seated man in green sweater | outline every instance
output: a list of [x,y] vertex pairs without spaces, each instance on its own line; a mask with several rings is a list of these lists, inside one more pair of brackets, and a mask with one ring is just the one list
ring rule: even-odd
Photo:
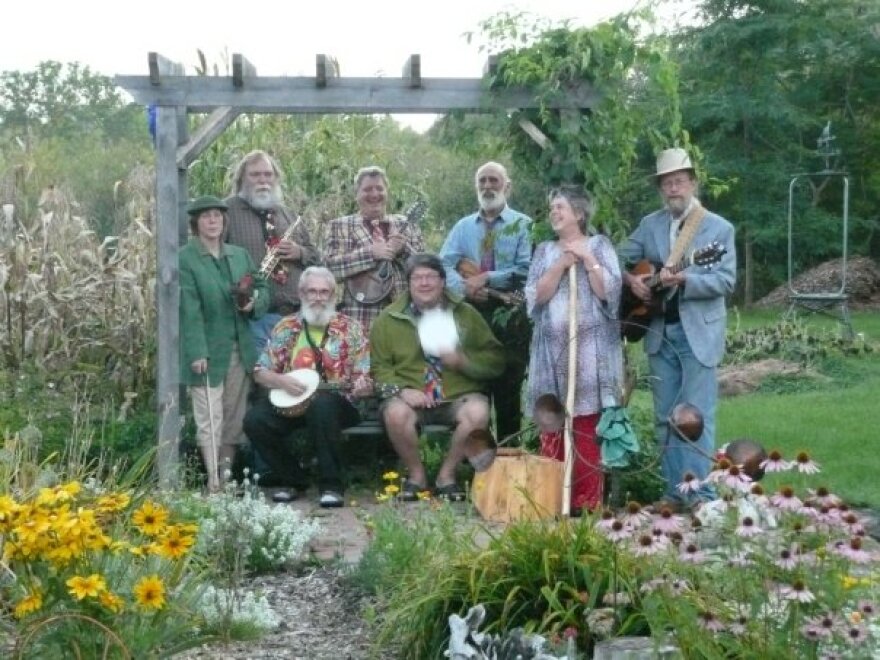
[[454,429],[449,450],[436,476],[436,495],[454,500],[464,499],[464,492],[455,480],[455,470],[464,457],[464,441],[472,431],[489,429],[489,407],[486,392],[489,381],[502,373],[504,366],[502,347],[476,309],[445,288],[446,273],[442,261],[432,254],[415,254],[407,263],[406,274],[409,290],[383,310],[372,326],[370,337],[372,369],[377,392],[382,399],[380,411],[389,439],[409,472],[400,496],[405,500],[415,500],[419,492],[427,490],[427,477],[418,449],[418,425],[434,423],[452,425]]

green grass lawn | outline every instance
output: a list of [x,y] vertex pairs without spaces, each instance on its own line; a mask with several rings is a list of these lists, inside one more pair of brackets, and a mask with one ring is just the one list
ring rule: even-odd
[[[800,451],[806,451],[821,465],[822,473],[804,482],[812,486],[825,485],[853,505],[865,505],[880,509],[880,487],[876,486],[880,463],[877,442],[880,432],[880,313],[855,313],[852,320],[854,332],[863,334],[877,349],[874,353],[852,357],[837,356],[813,365],[825,378],[805,383],[803,378],[788,383],[778,380],[754,394],[722,399],[718,412],[718,445],[738,437],[750,437],[760,441],[767,449],[779,449],[786,458],[792,458]],[[774,324],[780,317],[779,312],[762,311],[731,315],[732,328],[738,321],[740,329]],[[838,324],[834,319],[813,315],[805,318],[811,328],[833,331]],[[799,487],[802,476],[790,473],[780,478],[768,479],[768,486],[774,487],[783,481]]]

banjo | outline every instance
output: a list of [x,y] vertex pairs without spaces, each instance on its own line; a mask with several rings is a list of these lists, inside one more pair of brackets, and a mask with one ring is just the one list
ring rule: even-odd
[[297,369],[286,373],[282,375],[297,382],[306,389],[300,394],[295,396],[280,388],[274,388],[270,390],[269,395],[270,402],[277,413],[285,417],[298,417],[304,414],[320,386],[320,377],[317,371],[310,369]]

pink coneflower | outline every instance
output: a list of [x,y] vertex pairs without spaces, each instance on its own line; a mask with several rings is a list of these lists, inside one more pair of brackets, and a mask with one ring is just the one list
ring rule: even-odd
[[803,508],[803,503],[795,494],[793,488],[789,486],[783,486],[779,491],[770,498],[772,504],[780,510],[784,510],[798,512]]
[[805,603],[813,602],[815,597],[802,580],[795,580],[791,586],[784,586],[780,588],[779,594],[783,599]]
[[816,474],[820,472],[820,466],[811,459],[808,453],[804,452],[799,452],[795,461],[795,466],[800,473],[809,474]]
[[806,620],[805,624],[801,629],[802,634],[809,639],[815,641],[819,639],[830,639],[836,627],[836,621],[834,617],[831,613],[826,613]]
[[613,520],[609,528],[600,528],[600,532],[604,534],[609,540],[616,543],[632,536],[632,529],[619,520]]
[[877,611],[875,603],[873,601],[863,600],[859,600],[857,606],[859,610],[865,617],[870,618],[874,616]]
[[867,628],[863,625],[851,625],[847,627],[843,636],[847,643],[853,646],[858,646],[863,644],[867,638]]
[[727,473],[727,471],[732,465],[730,461],[725,457],[720,459],[714,464],[713,468],[706,477],[706,482],[718,483],[723,476]]
[[761,528],[755,524],[754,520],[749,516],[743,517],[735,531],[736,535],[746,538],[750,538],[761,534],[762,532]]
[[689,543],[682,548],[679,556],[680,560],[686,562],[695,564],[704,562],[706,560],[706,556],[698,546],[693,543]]
[[616,520],[614,512],[609,509],[603,509],[600,518],[596,523],[596,527],[601,530],[605,530],[610,529],[613,524]]
[[726,472],[722,476],[719,483],[735,491],[745,493],[749,492],[752,481],[752,479],[742,471],[740,467],[736,465],[731,465]]
[[[851,534],[859,534],[865,531],[864,525],[861,518],[851,511],[847,511],[841,515],[840,520],[841,525]],[[841,511],[845,511],[842,508]]]
[[629,525],[636,529],[651,520],[651,515],[643,509],[639,503],[632,501],[628,502],[622,519],[624,523]]
[[655,515],[652,524],[653,528],[667,534],[681,531],[683,519],[679,516],[675,515],[669,507],[662,507],[659,514]]
[[665,537],[661,536],[656,536],[652,534],[643,534],[638,537],[633,546],[633,553],[637,556],[649,556],[658,553],[666,547]]
[[848,544],[842,543],[835,544],[833,550],[837,554],[856,563],[869,563],[872,559],[872,554],[862,549],[862,539],[859,537],[852,537]]
[[715,617],[711,612],[705,610],[700,612],[698,619],[698,624],[704,629],[716,633],[723,631],[725,627],[722,622]]
[[838,506],[841,502],[841,498],[829,491],[826,487],[818,487],[815,491],[809,491],[811,494],[811,500],[815,501],[820,507],[829,507],[827,508]]
[[792,466],[790,462],[783,459],[782,454],[777,450],[772,450],[769,454],[767,459],[761,462],[760,467],[765,473],[776,472],[781,472],[789,470]]
[[789,549],[787,548],[780,551],[776,560],[775,565],[784,570],[792,570],[797,567],[799,560],[799,556],[796,552],[795,546]]
[[679,492],[685,495],[699,491],[700,487],[702,486],[702,482],[691,472],[686,472],[681,483],[679,483],[676,487]]

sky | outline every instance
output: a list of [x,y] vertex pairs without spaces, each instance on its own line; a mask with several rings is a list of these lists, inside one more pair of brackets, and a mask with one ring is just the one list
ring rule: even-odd
[[41,60],[77,61],[102,74],[148,75],[147,55],[151,50],[185,65],[188,74],[198,62],[197,49],[202,49],[210,65],[217,62],[222,74],[233,53],[242,53],[256,68],[258,75],[314,75],[315,54],[322,53],[337,57],[343,76],[399,76],[409,54],[421,54],[422,77],[480,77],[487,55],[461,35],[469,30],[478,33],[479,22],[502,11],[522,11],[554,20],[571,19],[575,26],[588,26],[635,7],[641,0],[367,0],[259,0],[253,3],[224,0],[153,0],[141,3],[100,0],[17,0],[4,3],[3,20],[5,28],[0,39],[0,71],[33,69]]

